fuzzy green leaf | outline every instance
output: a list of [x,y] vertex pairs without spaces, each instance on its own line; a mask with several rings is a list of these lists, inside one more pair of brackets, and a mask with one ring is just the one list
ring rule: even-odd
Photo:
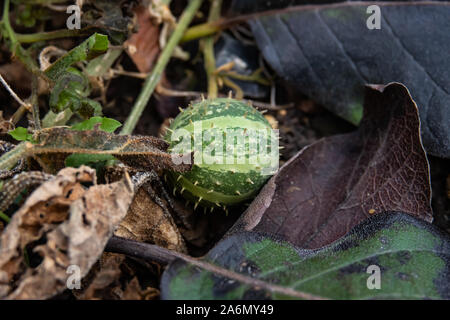
[[13,130],[8,132],[13,138],[19,141],[28,141],[32,142],[33,141],[32,134],[28,133],[28,131],[26,128],[22,127],[17,127]]
[[111,133],[115,131],[117,128],[121,126],[120,122],[114,119],[103,117],[96,116],[82,122],[76,124],[71,127],[74,130],[93,130],[96,125],[100,123],[99,129],[103,131]]
[[77,62],[83,61],[90,60],[96,57],[105,52],[108,48],[109,42],[107,36],[101,34],[95,33],[82,43],[76,47],[71,50],[66,54],[53,63],[50,67],[45,70],[45,74],[52,80],[55,81],[72,65]]

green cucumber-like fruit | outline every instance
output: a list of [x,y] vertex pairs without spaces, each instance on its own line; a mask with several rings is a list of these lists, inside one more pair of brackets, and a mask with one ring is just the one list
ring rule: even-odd
[[181,173],[170,172],[169,176],[174,188],[174,194],[177,189],[187,200],[205,207],[224,207],[238,204],[255,196],[260,188],[278,167],[278,138],[268,122],[263,115],[250,105],[243,102],[229,98],[218,98],[205,100],[191,105],[180,113],[174,120],[167,131],[165,138],[170,144],[169,151],[179,154],[194,152],[192,171]]

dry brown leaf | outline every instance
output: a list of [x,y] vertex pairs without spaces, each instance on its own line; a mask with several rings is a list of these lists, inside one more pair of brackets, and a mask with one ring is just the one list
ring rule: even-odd
[[83,285],[84,289],[72,291],[78,300],[148,300],[159,297],[159,290],[149,287],[143,291],[133,270],[128,265],[124,255],[115,253],[105,252],[97,264],[96,268],[92,268],[90,274],[83,279]]
[[[66,272],[69,265],[77,265],[80,269],[80,276],[84,277],[100,256],[114,229],[126,213],[133,197],[132,187],[125,180],[105,185],[94,185],[87,189],[82,186],[82,182],[95,182],[95,170],[82,165],[79,169],[69,168],[62,169],[54,179],[43,184],[33,192],[22,207],[14,215],[1,236],[0,253],[0,297],[8,299],[42,299],[49,298],[66,289],[66,283],[69,276]],[[41,263],[34,268],[26,267],[22,252],[26,246],[46,239],[45,243],[35,247],[33,251],[42,257]]]
[[4,111],[0,110],[0,134],[4,134],[8,132],[9,131],[14,129],[14,124],[10,121],[6,120],[3,116],[3,112]]
[[126,289],[123,293],[122,300],[143,300],[143,293],[139,284],[138,280],[135,276],[127,285]]
[[[86,285],[83,283],[84,290],[72,290],[77,299],[82,300],[116,299],[121,299],[123,293],[120,287],[121,285],[119,281],[122,274],[120,267],[126,257],[120,254],[104,253],[99,261],[97,270],[91,270],[92,276],[90,280]],[[85,277],[89,279],[89,276]]]
[[270,234],[305,249],[317,249],[338,240],[354,227],[371,216],[385,212],[404,212],[429,222],[433,220],[431,204],[431,195],[429,165],[420,137],[420,123],[417,107],[405,85],[397,83],[385,85],[371,85],[366,87],[365,110],[359,129],[350,133],[324,138],[304,148],[284,165],[267,183],[245,213],[229,233],[241,230]]
[[133,61],[140,72],[146,73],[151,71],[155,60],[160,51],[159,42],[159,26],[152,21],[149,11],[145,6],[139,6],[134,9],[137,18],[138,28],[138,32],[133,34],[125,43],[127,53]]
[[115,235],[121,237],[143,242],[153,243],[166,248],[182,252],[188,252],[183,239],[172,219],[168,219],[164,214],[162,208],[153,201],[148,192],[143,188],[139,188],[127,214],[115,232]]
[[135,276],[128,284],[123,294],[122,300],[154,300],[160,297],[160,291],[157,289],[152,287],[148,287],[144,290],[142,290],[136,277]]

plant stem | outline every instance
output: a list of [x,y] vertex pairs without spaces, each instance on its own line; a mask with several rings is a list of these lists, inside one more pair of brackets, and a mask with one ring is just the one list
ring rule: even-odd
[[232,71],[227,71],[219,72],[218,74],[219,76],[223,76],[239,80],[250,82],[256,82],[260,84],[265,86],[269,86],[271,85],[270,81],[265,78],[261,76],[261,69],[259,69],[249,75],[245,75]]
[[244,98],[244,93],[242,89],[237,84],[227,77],[222,77],[223,83],[227,86],[235,90],[236,92],[236,99],[241,100]]
[[191,0],[181,16],[176,28],[162,52],[154,68],[145,81],[143,88],[136,101],[121,131],[121,134],[131,134],[135,127],[153,92],[161,77],[162,73],[167,65],[174,50],[191,21],[198,10],[203,0]]
[[180,43],[184,43],[187,42],[208,36],[213,35],[219,31],[223,29],[223,28],[220,24],[207,22],[207,23],[200,24],[192,27],[188,29],[187,30],[183,36],[180,41]]
[[5,0],[4,5],[2,20],[1,22],[11,43],[10,51],[16,56],[18,57],[20,61],[24,64],[29,71],[42,77],[47,80],[45,76],[40,70],[27,51],[22,47],[17,39],[16,35],[10,24],[9,16],[10,0]]
[[30,143],[28,142],[22,142],[17,145],[11,150],[7,152],[0,157],[0,170],[9,170],[15,166],[15,165],[19,160],[20,159],[24,157],[28,151]]
[[[203,44],[204,46],[203,50],[204,60],[204,64],[207,75],[208,81],[208,98],[212,99],[216,98],[218,93],[217,78],[214,52],[214,36],[210,36],[205,39]],[[220,18],[220,14],[222,2],[222,0],[211,0],[211,4],[208,18],[208,22],[212,22],[217,20]]]
[[13,115],[11,116],[10,121],[12,123],[15,125],[17,124],[24,115],[25,113],[29,111],[28,107],[25,105],[21,105]]
[[15,34],[16,40],[20,43],[32,43],[42,41],[52,40],[57,39],[71,37],[77,37],[86,36],[92,34],[95,30],[90,31],[85,28],[83,29],[72,29],[74,30],[67,29],[57,30],[48,32],[44,32],[28,34]]
[[218,265],[174,251],[170,250],[154,245],[114,236],[108,242],[104,251],[118,253],[152,262],[157,262],[163,264],[168,264],[177,259],[181,260],[200,269],[205,272],[209,272],[213,274],[234,280],[250,286],[257,286],[271,292],[278,293],[289,296],[310,300],[324,300],[325,298],[304,292],[294,290],[288,287],[284,287],[274,284],[270,284],[264,281],[230,270],[224,268]]
[[32,88],[31,99],[30,99],[32,107],[32,114],[34,125],[34,130],[40,130],[41,128],[40,118],[39,113],[38,92],[38,78],[34,73],[32,76]]
[[4,220],[6,223],[9,223],[11,219],[11,218],[1,211],[0,212],[0,219]]
[[12,45],[13,49],[18,42],[16,38],[15,34],[10,24],[9,17],[10,0],[5,0],[4,5],[2,21]]

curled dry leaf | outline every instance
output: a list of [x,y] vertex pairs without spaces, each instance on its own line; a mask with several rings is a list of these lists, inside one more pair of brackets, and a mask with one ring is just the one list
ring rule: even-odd
[[[93,185],[87,189],[81,185],[86,182],[95,183],[95,170],[82,165],[79,169],[69,168],[62,169],[55,178],[43,184],[33,192],[21,208],[14,215],[1,236],[0,251],[0,297],[8,299],[42,299],[49,298],[66,289],[66,284],[70,274],[66,273],[68,266],[75,265],[79,267],[80,276],[84,277],[103,252],[104,247],[112,234],[114,229],[125,215],[133,197],[133,190],[126,180],[104,185]],[[26,267],[23,255],[24,248],[36,245],[32,251],[39,255],[42,259],[36,267]]]
[[120,299],[122,293],[120,281],[121,272],[120,267],[126,256],[118,254],[104,253],[96,265],[92,267],[90,272],[83,280],[82,286],[81,290],[73,290],[73,293],[77,299],[82,300],[115,299]]
[[230,232],[243,230],[267,233],[288,241],[302,248],[318,248],[337,240],[370,216],[388,211],[402,211],[427,221],[432,221],[431,194],[428,162],[420,138],[420,126],[417,108],[406,87],[398,83],[393,83],[386,86],[372,86],[366,88],[364,117],[358,130],[351,133],[324,138],[302,150],[282,167],[276,175],[270,179],[258,196]]
[[183,238],[173,220],[165,215],[161,207],[153,201],[149,194],[144,188],[139,188],[126,216],[117,229],[114,234],[117,236],[142,242],[154,243],[162,247],[181,252],[187,252]]
[[78,131],[65,128],[51,128],[40,131],[38,139],[39,143],[34,145],[29,145],[29,155],[34,156],[43,168],[50,172],[63,166],[64,160],[69,154],[80,153],[98,155],[112,155],[126,164],[136,169],[146,171],[151,169],[158,171],[165,169],[169,169],[175,171],[186,171],[190,169],[191,165],[182,163],[177,165],[173,162],[171,154],[167,153],[168,144],[163,140],[155,137],[147,136],[139,136],[117,135],[99,130],[88,130]]

